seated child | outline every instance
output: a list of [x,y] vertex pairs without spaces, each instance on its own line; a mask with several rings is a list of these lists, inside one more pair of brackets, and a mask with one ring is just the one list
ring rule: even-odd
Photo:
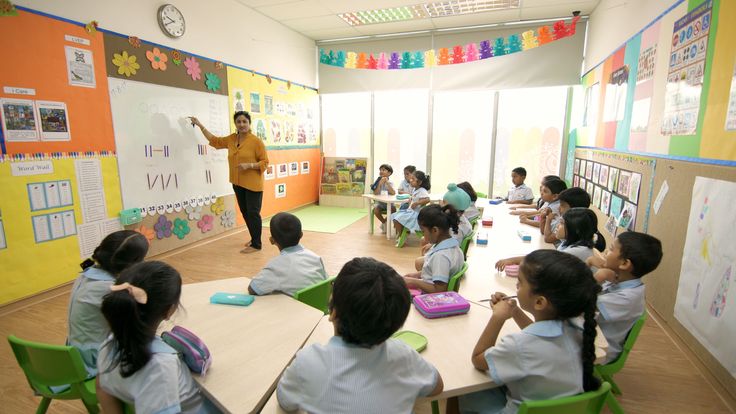
[[[384,191],[390,195],[394,195],[395,191],[392,184],[389,179],[393,172],[393,170],[391,166],[387,164],[382,164],[379,168],[379,176],[370,187],[374,195],[379,195]],[[386,213],[388,208],[386,203],[378,202],[374,208],[373,212],[375,216],[381,223],[381,229],[382,233],[386,233],[386,218],[382,215]],[[387,213],[390,214],[393,210]]]
[[100,345],[106,340],[110,333],[110,329],[100,309],[104,296],[110,292],[110,288],[114,283],[119,273],[132,265],[142,261],[146,255],[149,247],[147,239],[140,233],[130,230],[120,230],[106,236],[95,250],[91,258],[81,264],[83,270],[74,283],[70,299],[67,344],[76,347],[80,351],[82,359],[90,377],[94,377],[97,373],[97,356]]
[[286,411],[302,411],[312,413],[412,413],[416,398],[438,395],[443,389],[442,378],[437,370],[406,344],[390,337],[404,324],[411,306],[411,298],[400,277],[392,267],[371,258],[355,258],[345,264],[335,280],[331,299],[329,320],[334,326],[335,335],[325,344],[313,344],[299,351],[279,380],[277,394],[279,405]]
[[[452,205],[457,211],[459,215],[458,231],[451,230],[452,237],[457,240],[459,244],[472,232],[472,226],[470,222],[464,214],[467,208],[470,204],[470,197],[457,185],[451,183],[447,185],[448,190],[443,197],[442,205]],[[421,271],[424,263],[424,255],[431,249],[432,245],[426,235],[422,239],[421,256],[415,259],[415,266],[416,270]]]
[[326,279],[327,277],[322,259],[312,251],[303,247],[299,242],[303,235],[300,220],[291,213],[282,212],[276,214],[270,221],[271,236],[268,240],[279,248],[280,254],[269,261],[266,265],[250,283],[248,289],[249,293],[253,295],[264,295],[279,291],[293,297],[296,292],[304,288]]
[[[577,257],[584,262],[594,254],[593,250],[594,246],[598,251],[604,251],[606,243],[604,238],[597,228],[598,222],[595,212],[587,208],[581,207],[578,207],[567,210],[564,214],[557,227],[556,238],[561,241],[557,249]],[[591,269],[595,271],[598,269]]]
[[518,205],[509,207],[510,213],[512,215],[523,215],[529,217],[538,216],[542,211],[549,203],[545,202],[541,195],[543,186],[545,182],[554,179],[560,179],[560,177],[555,175],[546,175],[542,180],[539,187],[540,195],[537,201],[534,205]]
[[410,182],[411,177],[416,171],[416,167],[412,165],[408,165],[403,169],[404,177],[399,186],[398,193],[401,194],[412,194],[413,188]]
[[457,184],[457,187],[463,190],[469,195],[471,202],[470,206],[466,209],[463,214],[468,220],[472,220],[480,216],[480,212],[476,206],[476,202],[478,198],[477,194],[472,186],[469,182],[465,181]]
[[[571,187],[573,188],[568,188],[559,193],[558,198],[559,206],[558,213],[550,212],[547,216],[548,220],[545,220],[545,225],[544,232],[545,236],[549,235],[549,237],[545,237],[545,241],[554,243],[558,240],[555,234],[559,223],[559,217],[565,214],[569,209],[579,207],[588,209],[591,202],[590,196],[584,189],[577,187]],[[553,226],[553,221],[557,224]]]
[[[600,288],[583,262],[573,256],[552,250],[536,250],[525,257],[520,268],[516,299],[511,299],[501,292],[492,296],[492,316],[473,350],[472,363],[478,369],[487,372],[496,384],[504,386],[459,397],[460,413],[516,413],[521,402],[559,398],[599,389],[600,382],[594,375],[596,325],[595,316],[595,301]],[[523,331],[499,337],[503,324],[511,317]],[[534,317],[533,321],[522,311],[527,311]],[[583,327],[579,326],[581,314],[584,318]],[[453,406],[448,401],[448,414]]]
[[151,261],[137,264],[122,272],[103,300],[101,309],[113,333],[102,345],[99,352],[96,394],[104,413],[122,413],[122,402],[133,405],[136,413],[190,413],[217,412],[208,400],[203,398],[187,366],[174,349],[162,341],[156,332],[161,322],[170,318],[178,308],[181,291],[181,277],[175,269],[163,262]]
[[533,194],[531,188],[530,188],[524,184],[527,173],[523,167],[518,167],[513,169],[511,175],[513,186],[509,191],[506,199],[508,204],[531,204],[533,201]]
[[625,232],[618,235],[602,262],[591,257],[591,264],[602,267],[595,274],[597,280],[603,283],[603,292],[598,296],[597,305],[598,311],[597,320],[604,335],[608,342],[606,362],[610,362],[616,359],[621,352],[628,333],[635,323],[645,311],[645,287],[641,280],[642,277],[656,269],[661,261],[663,255],[661,242],[656,238],[648,234],[637,232]]
[[430,196],[429,191],[431,187],[430,178],[421,171],[416,171],[410,177],[410,183],[413,189],[409,206],[405,209],[401,209],[391,215],[396,232],[397,239],[399,238],[405,226],[411,233],[419,230],[417,219],[420,209],[430,201]]
[[405,275],[404,279],[408,288],[416,288],[426,293],[445,292],[451,276],[458,272],[464,264],[464,256],[459,246],[459,242],[451,236],[450,229],[457,231],[459,218],[458,213],[451,205],[440,206],[435,204],[426,207],[419,212],[418,221],[424,235],[433,246],[426,254],[421,271]]
[[560,192],[566,189],[566,185],[564,181],[552,178],[543,182],[540,189],[541,199],[546,203],[546,207],[540,209],[539,214],[539,221],[533,219],[533,217],[524,215],[520,216],[520,222],[531,226],[538,227],[543,230],[544,218],[550,212],[559,213],[559,203],[557,200]]

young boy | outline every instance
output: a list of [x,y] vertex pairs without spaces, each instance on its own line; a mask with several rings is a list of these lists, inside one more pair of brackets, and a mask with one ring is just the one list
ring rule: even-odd
[[602,291],[597,300],[597,306],[599,313],[596,319],[609,345],[605,362],[613,361],[620,354],[629,331],[645,311],[645,287],[641,281],[641,277],[655,270],[659,264],[663,254],[660,240],[645,233],[633,232],[624,232],[615,239],[613,245],[604,258],[591,257],[587,263],[602,268],[595,273],[595,277],[602,285]]
[[299,410],[312,413],[346,413],[365,412],[388,413],[411,413],[417,398],[437,395],[443,390],[443,382],[437,369],[423,359],[418,353],[402,342],[389,337],[403,325],[412,304],[410,295],[402,279],[392,267],[371,258],[354,258],[343,267],[335,280],[330,306],[330,320],[334,327],[335,334],[326,345],[314,344],[299,351],[290,366],[286,368],[278,384],[277,396],[280,406],[287,411]]
[[553,231],[547,231],[550,229],[556,229],[557,225],[561,219],[560,208],[559,194],[568,188],[566,184],[562,179],[553,179],[545,182],[542,187],[542,198],[549,203],[546,209],[543,209],[540,218],[539,226],[545,242],[550,243],[559,244],[559,240],[555,236]]
[[321,258],[311,251],[301,246],[299,242],[303,235],[300,220],[295,216],[289,213],[282,212],[275,215],[270,222],[271,235],[269,239],[271,243],[276,245],[280,251],[280,255],[270,260],[267,264],[250,283],[248,290],[251,295],[264,295],[279,291],[293,297],[296,292],[304,288],[312,285],[327,278],[326,272]]
[[524,183],[527,173],[524,167],[517,167],[512,170],[511,178],[514,185],[508,192],[507,200],[507,204],[531,204],[534,198],[532,190],[527,186]]
[[585,208],[589,208],[591,201],[590,196],[584,189],[577,187],[573,187],[561,191],[557,197],[557,201],[559,204],[558,213],[553,212],[549,212],[545,221],[543,231],[545,242],[557,244],[559,241],[555,235],[559,224],[559,218],[563,216],[566,212],[572,208],[580,207]]
[[[391,166],[387,164],[382,164],[379,168],[379,176],[374,183],[370,187],[374,195],[379,195],[384,191],[390,195],[394,195],[395,191],[392,184],[389,179],[393,172],[393,170]],[[386,233],[386,219],[383,214],[386,213],[390,215],[393,211],[387,213],[388,208],[386,203],[378,202],[374,208],[373,212],[375,216],[381,223],[381,229],[382,233]]]

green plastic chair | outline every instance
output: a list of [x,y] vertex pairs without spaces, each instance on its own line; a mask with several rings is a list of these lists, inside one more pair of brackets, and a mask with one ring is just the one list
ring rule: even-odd
[[[24,372],[29,384],[36,394],[43,398],[36,411],[37,414],[42,414],[46,412],[52,399],[67,400],[81,399],[89,413],[98,413],[99,411],[94,378],[89,379],[79,350],[71,346],[52,345],[22,340],[10,334],[8,340],[18,363]],[[68,389],[57,392],[52,391],[50,387],[56,387],[69,385]]]
[[530,401],[523,401],[519,408],[518,414],[596,414],[600,413],[607,399],[611,394],[611,386],[608,382],[603,382],[598,390],[584,393],[572,396],[548,400]]
[[473,218],[474,219],[469,219],[470,224],[472,229],[475,229],[480,218],[480,215]]
[[[404,245],[410,233],[408,229],[404,227],[400,236],[398,240],[397,239],[396,247],[401,249]],[[419,238],[423,238],[423,232],[422,232],[418,230],[414,232]]]
[[464,262],[462,268],[451,277],[449,281],[447,290],[450,291],[458,292],[460,285],[460,281],[463,276],[467,270],[468,266],[467,262]]
[[622,370],[631,350],[633,347],[647,317],[647,313],[645,311],[640,318],[635,323],[628,334],[621,353],[616,359],[604,365],[595,365],[595,373],[605,381],[611,384],[613,394],[617,395],[621,395],[621,390],[614,381],[612,376]]
[[469,246],[469,245],[473,238],[475,234],[475,230],[473,230],[461,241],[460,245],[460,249],[462,250],[464,257],[465,260],[467,260],[467,253]]
[[487,198],[487,194],[485,193],[476,191],[476,193],[477,197],[482,198]]
[[325,314],[328,314],[328,306],[330,297],[332,290],[332,284],[335,278],[336,277],[332,277],[308,287],[302,289],[296,292],[295,296],[293,297],[301,302],[320,310]]

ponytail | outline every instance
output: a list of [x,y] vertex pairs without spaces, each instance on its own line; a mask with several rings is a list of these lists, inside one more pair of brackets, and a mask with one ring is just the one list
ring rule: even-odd
[[459,230],[459,224],[460,218],[458,212],[455,208],[448,204],[442,207],[436,204],[432,204],[420,210],[417,220],[420,225],[429,228],[436,227],[444,231],[450,231],[451,228],[456,234]]
[[448,223],[448,227],[455,233],[459,233],[459,227],[460,215],[459,211],[449,204],[442,207],[442,211],[446,217]]
[[605,250],[606,246],[606,242],[604,237],[596,228],[595,239],[595,243],[594,248],[601,252]]
[[584,314],[583,338],[581,351],[583,371],[583,388],[585,392],[597,390],[600,386],[600,380],[594,374],[594,362],[596,357],[595,352],[595,339],[597,334],[596,329],[597,323],[595,319],[596,300],[597,292],[589,302]]

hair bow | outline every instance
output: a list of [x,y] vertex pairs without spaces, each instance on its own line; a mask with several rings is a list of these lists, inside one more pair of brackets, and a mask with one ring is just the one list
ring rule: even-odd
[[127,290],[130,295],[134,298],[137,303],[142,304],[147,304],[147,293],[142,289],[138,287],[134,286],[127,282],[117,285],[113,285],[110,287],[111,291],[118,291]]

